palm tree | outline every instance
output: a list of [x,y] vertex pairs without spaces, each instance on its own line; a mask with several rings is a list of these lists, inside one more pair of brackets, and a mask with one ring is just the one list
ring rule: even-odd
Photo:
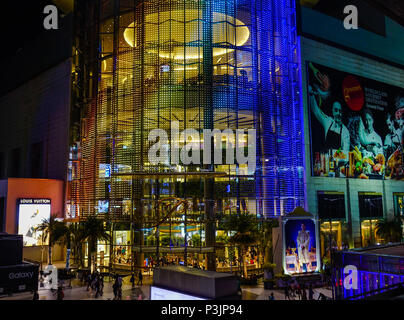
[[82,249],[82,245],[84,238],[84,229],[82,225],[78,223],[70,223],[69,225],[65,225],[62,236],[60,240],[66,247],[67,252],[66,255],[66,269],[69,269],[70,261],[70,252],[74,257],[74,262],[78,265],[80,264],[82,255],[81,253]]
[[255,244],[258,239],[258,231],[257,220],[255,216],[243,213],[239,213],[241,214],[230,215],[226,217],[223,226],[224,230],[228,231],[236,232],[229,238],[229,242],[232,243],[238,247],[242,259],[242,263],[243,271],[244,278],[247,278],[247,266],[245,263],[245,259],[248,247]]
[[104,226],[104,221],[100,219],[97,219],[94,215],[90,215],[85,221],[83,225],[84,231],[84,238],[88,243],[88,265],[92,271],[96,269],[97,253],[97,244],[99,240],[109,241],[111,237],[107,232]]
[[402,223],[400,219],[399,218],[395,218],[391,220],[384,219],[377,222],[376,227],[376,234],[380,237],[387,242],[400,242],[403,236],[402,231]]
[[48,262],[50,266],[52,263],[52,248],[63,236],[65,232],[65,224],[62,222],[57,220],[57,215],[53,215],[48,219],[43,219],[41,224],[37,226],[36,230],[42,232],[42,241],[45,242],[48,240]]
[[279,221],[276,219],[267,219],[263,220],[260,226],[259,238],[262,249],[264,253],[264,262],[265,264],[269,264],[273,263],[273,243],[272,239],[273,229],[279,227]]
[[72,250],[72,254],[74,259],[74,264],[79,268],[83,266],[83,243],[86,237],[84,228],[83,223],[73,223],[69,225],[69,245]]

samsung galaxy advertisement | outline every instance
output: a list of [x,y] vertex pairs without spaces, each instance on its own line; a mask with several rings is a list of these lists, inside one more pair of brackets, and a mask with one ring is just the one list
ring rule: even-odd
[[285,248],[284,256],[285,258],[285,269],[287,274],[297,274],[313,272],[317,270],[317,258],[316,239],[315,224],[313,220],[309,219],[292,219],[286,221],[284,226]]
[[403,154],[404,134],[404,89],[336,70],[315,63],[307,62],[308,82],[309,117],[311,130],[312,174],[316,176],[369,179],[387,179],[404,180]]
[[51,211],[51,199],[19,199],[18,204],[18,212],[19,216],[18,221],[18,233],[23,235],[23,246],[34,246],[42,244],[41,239],[42,232],[35,229],[45,220],[49,220]]

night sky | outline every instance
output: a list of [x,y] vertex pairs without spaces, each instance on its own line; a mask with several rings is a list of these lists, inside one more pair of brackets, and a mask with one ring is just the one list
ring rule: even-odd
[[44,17],[43,10],[46,5],[51,3],[51,1],[37,0],[7,0],[2,2],[0,25],[0,29],[2,41],[0,54],[2,58],[14,55],[19,49],[29,44],[30,40],[38,36],[42,32],[44,31],[43,24]]

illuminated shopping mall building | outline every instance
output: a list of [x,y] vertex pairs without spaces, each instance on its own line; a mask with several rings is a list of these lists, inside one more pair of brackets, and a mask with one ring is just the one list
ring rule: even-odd
[[[67,216],[80,220],[92,215],[105,218],[112,232],[114,247],[99,247],[107,262],[111,254],[122,263],[137,259],[136,265],[163,257],[180,263],[193,264],[198,261],[209,269],[214,269],[216,262],[229,261],[229,251],[224,249],[223,240],[227,235],[220,224],[223,216],[240,212],[256,215],[258,221],[292,211],[298,205],[304,205],[303,176],[302,110],[300,96],[300,70],[296,32],[296,9],[293,1],[243,0],[114,1],[76,2],[76,37],[73,69],[75,73],[73,87],[82,89],[75,97],[80,116],[76,138],[70,149],[67,207]],[[148,139],[151,130],[158,128],[168,131],[168,144],[177,143],[181,149],[185,141],[170,135],[174,120],[179,124],[179,131],[194,129],[200,133],[200,140],[196,141],[203,149],[203,129],[256,130],[256,141],[247,140],[247,135],[237,137],[241,149],[247,153],[249,143],[256,151],[254,166],[223,161],[206,164],[174,164],[170,161],[153,165],[147,155],[154,142]],[[225,156],[226,138],[235,147],[237,138],[224,136],[220,140]],[[171,153],[173,147],[164,146]]]
[[[364,0],[356,1],[361,14],[359,30],[345,30],[343,8],[350,0],[83,0],[54,0],[63,15],[58,30],[47,31],[12,59],[1,59],[3,74],[20,75],[6,80],[0,90],[0,231],[19,233],[17,199],[51,199],[51,213],[63,216],[70,222],[85,221],[91,214],[103,220],[113,241],[98,244],[98,265],[116,269],[155,264],[158,258],[189,265],[197,263],[204,268],[229,271],[237,251],[226,242],[231,234],[224,231],[223,218],[230,214],[247,213],[257,218],[258,224],[266,219],[277,218],[281,225],[273,232],[273,252],[278,274],[287,259],[295,260],[296,245],[283,237],[285,221],[297,207],[303,207],[315,221],[311,252],[313,258],[311,270],[319,269],[322,261],[314,261],[317,253],[323,258],[331,249],[357,248],[389,242],[376,233],[377,222],[404,216],[403,166],[402,145],[394,133],[403,132],[404,76],[403,40],[404,20],[397,10],[379,10]],[[171,155],[175,145],[181,149],[186,140],[170,133],[177,123],[180,131],[193,128],[200,135],[195,144],[204,149],[204,130],[256,130],[256,140],[224,135],[218,144],[223,150],[222,163],[188,165],[168,159],[157,164],[149,160],[149,151],[157,141],[149,138],[152,130],[163,129],[168,135],[160,150]],[[361,114],[367,129],[373,128],[386,148],[372,154],[372,147],[357,136]],[[246,155],[254,148],[254,165],[228,161],[225,150],[228,144],[239,145]],[[342,128],[329,135],[331,115],[337,117],[341,105],[341,121],[350,133],[349,148],[342,147]],[[262,260],[256,248],[248,253],[250,268],[260,267]],[[371,105],[373,114],[356,113],[358,103],[364,110]],[[54,260],[63,260],[65,250],[56,250]],[[287,267],[294,273],[299,267],[291,262]]]

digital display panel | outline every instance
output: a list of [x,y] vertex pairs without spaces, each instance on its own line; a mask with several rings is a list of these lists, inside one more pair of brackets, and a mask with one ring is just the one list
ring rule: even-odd
[[404,144],[404,89],[329,68],[309,61],[307,65],[308,79],[308,93],[309,115],[311,134],[311,149],[312,171],[313,176],[370,179],[385,179],[404,180],[403,148]]
[[182,293],[153,286],[151,286],[150,299],[151,300],[207,300],[201,298]]
[[18,233],[23,235],[23,246],[34,246],[42,244],[41,239],[42,232],[35,229],[45,220],[49,220],[51,212],[51,199],[18,199]]
[[316,271],[317,267],[316,235],[315,228],[315,223],[310,219],[301,219],[297,220],[289,220],[285,222],[285,260],[286,272],[289,274],[298,274],[312,272]]

